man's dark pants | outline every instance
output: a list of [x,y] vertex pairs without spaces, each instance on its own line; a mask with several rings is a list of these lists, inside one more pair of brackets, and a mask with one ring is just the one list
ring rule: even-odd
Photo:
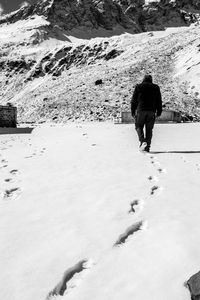
[[[137,111],[135,121],[135,126],[139,139],[140,143],[146,142],[147,144],[147,150],[149,150],[151,144],[152,134],[153,129],[155,122],[155,112],[149,111]],[[144,126],[145,128],[145,136],[144,133]]]

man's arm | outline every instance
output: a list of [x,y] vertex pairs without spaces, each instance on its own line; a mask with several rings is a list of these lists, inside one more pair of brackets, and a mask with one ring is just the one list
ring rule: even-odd
[[162,98],[159,86],[158,87],[157,100],[156,107],[157,111],[157,115],[158,117],[161,116],[162,112]]
[[135,112],[137,108],[138,104],[138,86],[136,85],[131,101],[131,113],[133,117],[135,116]]

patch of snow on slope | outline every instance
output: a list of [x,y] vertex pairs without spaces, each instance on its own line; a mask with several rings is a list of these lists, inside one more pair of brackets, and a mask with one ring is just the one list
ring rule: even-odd
[[20,35],[24,33],[25,37],[26,37],[25,33],[27,32],[25,31],[31,31],[31,30],[39,28],[39,27],[49,25],[49,22],[45,20],[45,18],[41,16],[34,16],[34,18],[30,18],[26,20],[16,21],[18,22],[8,24],[4,24],[0,25],[0,40],[7,39],[11,42],[15,37],[16,40],[17,36],[20,40],[24,37]]

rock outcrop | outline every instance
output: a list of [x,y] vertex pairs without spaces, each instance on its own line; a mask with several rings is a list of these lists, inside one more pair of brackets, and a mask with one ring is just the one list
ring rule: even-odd
[[198,272],[198,273],[194,275],[188,280],[186,284],[188,287],[190,291],[191,295],[191,299],[194,300],[200,300],[200,272]]
[[103,0],[99,1],[95,0],[70,0],[72,1],[64,0],[46,0],[44,1],[39,1],[35,4],[31,5],[27,5],[23,7],[19,10],[15,12],[0,19],[0,24],[7,22],[13,22],[30,17],[36,14],[45,16],[45,17],[50,23],[51,27],[57,26],[62,29],[67,30],[71,30],[77,28],[82,27],[90,29],[94,29],[103,28],[108,30],[112,30],[116,25],[120,25],[125,28],[133,28],[133,23],[124,13],[121,6],[113,0]]
[[178,0],[171,1],[169,0],[163,0],[151,2],[147,4],[142,0],[133,1],[129,1],[117,0],[124,7],[125,15],[135,23],[141,31],[162,30],[168,27],[185,26],[197,21],[199,17],[200,5],[198,1]]
[[56,26],[63,30],[69,31],[77,28],[88,29],[97,29],[102,28],[108,30],[112,30],[118,25],[137,33],[138,32],[154,30],[160,30],[166,27],[177,26],[185,26],[197,21],[199,17],[200,9],[200,3],[196,0],[176,0],[172,1],[168,0],[163,0],[151,2],[145,4],[145,0],[70,0],[47,0],[41,1],[39,0],[36,4],[30,5],[26,5],[17,11],[5,16],[0,19],[0,24],[5,23],[11,23],[37,15],[43,15],[50,23],[50,28],[52,29]]
[[94,64],[99,61],[102,60],[108,61],[114,59],[123,53],[123,50],[119,49],[112,48],[107,41],[105,41],[89,46],[89,45],[69,46],[64,46],[56,50],[49,52],[37,61],[33,59],[26,60],[21,58],[17,59],[8,60],[7,58],[0,60],[0,66],[1,70],[5,72],[5,75],[7,79],[7,83],[9,82],[9,78],[11,78],[13,73],[16,75],[19,74],[26,74],[25,82],[34,80],[36,78],[43,77],[48,74],[56,77],[61,75],[64,70],[68,70],[72,67],[76,66],[75,67]]

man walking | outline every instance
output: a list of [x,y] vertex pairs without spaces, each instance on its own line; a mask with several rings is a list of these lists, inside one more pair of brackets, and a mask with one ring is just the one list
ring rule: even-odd
[[[149,152],[151,144],[153,127],[155,122],[155,118],[160,116],[162,112],[162,99],[159,86],[153,83],[152,76],[146,74],[141,84],[136,85],[132,98],[131,103],[131,111],[132,115],[135,119],[135,127],[139,138],[140,144],[140,150],[142,151]],[[145,128],[145,136],[144,133],[144,126]]]

